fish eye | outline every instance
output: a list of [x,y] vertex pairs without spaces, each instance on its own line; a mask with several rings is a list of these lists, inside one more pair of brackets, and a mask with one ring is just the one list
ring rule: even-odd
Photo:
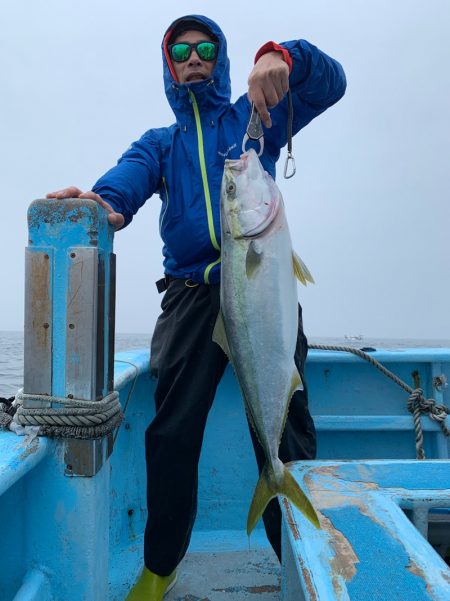
[[229,182],[227,185],[226,190],[228,194],[232,194],[235,193],[236,189],[236,184],[235,186],[234,182]]

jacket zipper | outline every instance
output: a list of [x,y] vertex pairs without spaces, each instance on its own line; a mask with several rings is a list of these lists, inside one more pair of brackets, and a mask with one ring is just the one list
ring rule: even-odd
[[[218,244],[214,228],[213,215],[212,207],[209,188],[204,151],[203,137],[200,116],[197,102],[194,93],[189,89],[189,94],[192,102],[198,138],[198,149],[200,166],[206,206],[208,226],[209,233],[212,245],[220,254],[220,245]],[[204,273],[204,280],[205,284],[209,284],[209,275],[212,268],[220,262],[220,255],[217,260],[207,266]]]
[[162,180],[166,196],[166,206],[164,210],[161,215],[160,222],[160,229],[161,229],[166,215],[169,207],[169,196],[168,192],[166,179],[163,175]]

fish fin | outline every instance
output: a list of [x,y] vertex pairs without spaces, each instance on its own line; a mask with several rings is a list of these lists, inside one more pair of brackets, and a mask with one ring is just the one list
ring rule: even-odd
[[300,282],[306,286],[307,282],[316,283],[315,282],[309,270],[305,264],[299,256],[294,251],[292,252],[294,271],[295,275]]
[[214,328],[212,338],[213,341],[220,346],[229,359],[231,361],[231,354],[228,342],[224,323],[222,311],[220,309],[219,311]]
[[268,464],[266,464],[257,483],[248,514],[247,525],[247,535],[250,535],[271,499],[278,495],[284,496],[298,508],[313,525],[320,529],[319,520],[317,514],[309,500],[287,468],[282,464],[282,474],[281,481],[278,486],[272,486],[270,482],[274,480],[276,476],[270,477]]
[[302,379],[295,364],[294,363],[293,368],[290,390],[289,389],[288,401],[284,415],[283,419],[282,424],[281,432],[284,432],[290,404],[293,395],[297,390],[302,391],[304,390],[304,387]]
[[293,369],[290,389],[288,395],[288,400],[283,418],[282,417],[281,432],[281,436],[284,431],[290,406],[290,402],[294,393],[298,390],[303,392],[304,387],[302,379],[295,364],[294,363]]
[[251,279],[255,274],[261,263],[263,254],[262,250],[256,242],[257,241],[252,240],[249,245],[247,252],[246,259],[246,271],[247,279]]
[[291,399],[293,395],[296,390],[304,390],[304,387],[303,382],[297,368],[294,363],[294,367],[291,382],[291,386],[289,394],[289,400]]
[[320,529],[320,524],[319,519],[315,510],[308,498],[302,490],[292,475],[284,465],[284,468],[282,484],[278,493],[290,500],[316,528]]
[[247,535],[249,536],[258,522],[270,500],[276,496],[276,493],[271,488],[269,482],[269,477],[267,463],[263,469],[257,483],[250,507],[247,520]]

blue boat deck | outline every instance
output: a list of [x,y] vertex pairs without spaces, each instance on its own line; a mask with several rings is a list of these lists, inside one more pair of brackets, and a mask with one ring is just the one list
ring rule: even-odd
[[180,567],[180,574],[177,584],[167,596],[167,601],[276,601],[280,600],[281,584],[281,569],[275,554],[270,550],[259,549],[254,551],[214,552],[190,552]]
[[[298,462],[292,466],[293,475],[307,493],[319,515],[321,529],[317,530],[284,499],[282,503],[285,521],[285,535],[283,551],[289,556],[284,563],[284,572],[294,580],[291,574],[297,573],[298,599],[353,599],[357,600],[388,599],[392,601],[437,601],[450,599],[450,569],[428,543],[428,514],[432,509],[450,507],[450,480],[448,476],[448,461],[430,461],[404,461]],[[298,571],[298,557],[303,570]],[[406,514],[410,514],[415,523],[411,522]],[[291,592],[296,591],[292,582]]]
[[[422,417],[427,461],[415,461],[415,435],[411,417],[406,408],[407,395],[370,366],[344,353],[310,352],[307,367],[312,412],[317,423],[320,461],[294,464],[294,473],[338,536],[352,543],[330,548],[330,528],[315,532],[297,511],[283,504],[286,525],[298,524],[298,539],[286,530],[283,545],[288,544],[282,569],[269,546],[260,522],[249,541],[244,531],[248,507],[258,477],[240,393],[231,369],[226,372],[209,417],[200,464],[198,516],[188,554],[179,567],[179,579],[166,601],[314,601],[371,601],[376,598],[385,601],[447,601],[450,597],[450,572],[444,561],[405,516],[405,511],[422,532],[428,526],[429,538],[444,557],[450,548],[448,515],[444,508],[450,507],[448,445],[436,423]],[[109,460],[94,478],[67,477],[64,473],[64,442],[42,438],[28,440],[7,432],[0,433],[0,512],[9,518],[0,540],[0,552],[3,562],[0,574],[0,601],[123,601],[142,564],[142,535],[146,517],[145,496],[144,432],[153,415],[153,383],[148,374],[148,350],[116,355],[114,388],[118,390],[126,415]],[[411,383],[412,374],[418,374],[427,395],[448,403],[448,390],[434,390],[433,377],[442,373],[450,375],[450,350],[378,352],[373,355]],[[442,512],[421,516],[411,499],[421,495],[421,502]],[[373,496],[365,509],[361,504],[362,494],[378,492],[383,488],[390,489],[389,498]],[[388,568],[402,570],[406,579],[386,578]],[[392,481],[393,456],[401,467]],[[384,466],[390,476],[383,479],[379,466]],[[392,526],[378,528],[390,518]],[[398,537],[382,536],[397,531]]]

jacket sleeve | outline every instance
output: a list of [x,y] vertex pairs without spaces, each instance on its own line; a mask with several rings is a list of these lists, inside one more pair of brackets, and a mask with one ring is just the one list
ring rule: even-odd
[[159,188],[160,174],[160,145],[155,130],[148,130],[138,141],[134,142],[118,161],[117,165],[104,174],[91,189],[111,205],[115,211],[121,213],[125,219],[124,227],[130,223],[134,215],[145,202]]
[[[293,135],[297,133],[312,120],[338,101],[345,94],[346,80],[342,66],[335,60],[305,40],[283,42],[280,48],[288,50],[292,66],[289,79],[293,105]],[[280,149],[287,143],[288,102],[286,96],[280,104],[270,110],[273,126],[264,131],[266,142]],[[269,47],[266,51],[273,49]]]

